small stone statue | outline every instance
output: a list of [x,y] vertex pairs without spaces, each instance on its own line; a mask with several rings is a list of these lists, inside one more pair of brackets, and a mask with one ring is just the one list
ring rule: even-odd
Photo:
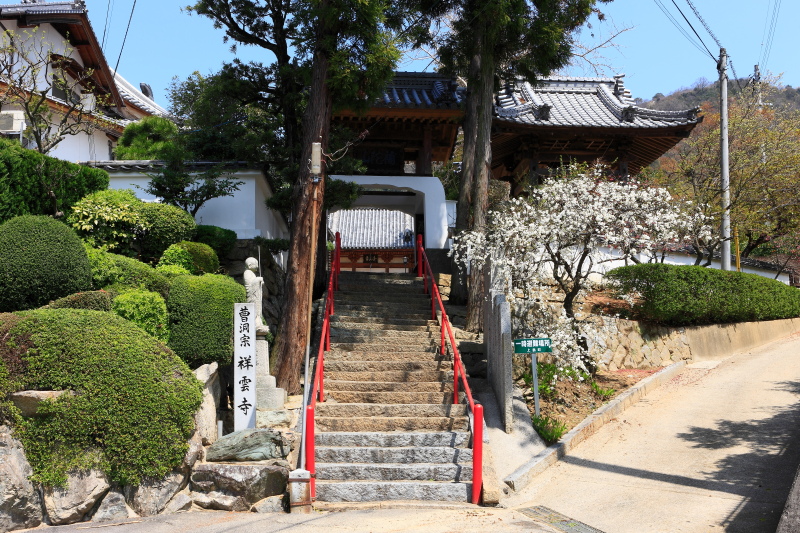
[[244,283],[247,295],[247,302],[255,305],[256,313],[256,334],[264,334],[269,332],[269,327],[264,324],[262,313],[263,283],[263,277],[257,275],[259,266],[257,258],[252,257],[248,257],[245,262],[247,269],[244,273]]

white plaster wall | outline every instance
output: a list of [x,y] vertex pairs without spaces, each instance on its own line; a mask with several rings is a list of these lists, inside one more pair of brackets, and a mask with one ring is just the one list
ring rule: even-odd
[[[439,249],[447,248],[448,223],[446,201],[443,187],[438,178],[423,176],[372,176],[350,175],[336,175],[331,178],[353,182],[366,187],[379,187],[385,189],[395,189],[401,191],[414,191],[418,193],[415,200],[409,200],[410,197],[397,197],[396,201],[388,197],[362,197],[353,205],[359,207],[377,207],[394,208],[412,214],[422,213],[425,217],[425,237],[424,244],[426,248]],[[413,206],[413,211],[408,210]]]
[[[244,182],[232,196],[212,199],[205,203],[198,212],[195,218],[198,224],[213,225],[236,231],[238,239],[249,239],[259,236],[266,238],[289,238],[288,226],[280,215],[267,208],[263,202],[273,194],[260,171],[247,170],[237,172],[234,176],[236,180]],[[158,201],[155,197],[146,193],[136,186],[145,187],[151,178],[142,172],[111,172],[109,189],[132,189],[137,197],[145,201]]]

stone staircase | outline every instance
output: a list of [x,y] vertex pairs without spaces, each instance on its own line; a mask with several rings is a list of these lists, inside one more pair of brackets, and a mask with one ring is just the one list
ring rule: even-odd
[[422,282],[409,275],[373,274],[342,272],[335,302],[335,315],[331,317],[331,348],[325,359],[325,402],[316,406],[316,472],[317,501],[350,502],[396,500],[470,501],[472,474],[472,450],[468,448],[470,437],[466,404],[452,405],[452,359],[436,353],[441,334],[437,323],[430,320],[430,298],[424,292]]

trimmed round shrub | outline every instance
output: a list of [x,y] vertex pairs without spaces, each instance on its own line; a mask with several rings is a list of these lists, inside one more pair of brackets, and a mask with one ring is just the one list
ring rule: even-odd
[[84,246],[73,230],[63,223],[46,216],[27,215],[14,218],[0,225],[0,312],[30,309],[42,306],[52,300],[77,292],[92,289],[91,269]]
[[754,274],[726,271],[696,266],[679,266],[663,264],[642,264],[617,268],[607,274],[608,278],[617,284],[617,289],[621,294],[634,295],[641,299],[636,309],[643,318],[666,325],[677,326],[782,319],[800,316],[800,290],[786,285],[779,281]]
[[80,309],[84,309],[109,312],[112,308],[112,294],[102,289],[97,291],[89,291],[72,294],[49,303],[48,305],[42,307],[42,309],[59,309],[63,308]]
[[178,242],[191,240],[194,234],[196,224],[192,215],[180,208],[170,205],[158,203],[147,203],[143,202],[139,208],[148,229],[141,241],[141,251],[142,257],[149,261],[160,257],[169,246]]
[[95,288],[108,290],[112,288],[119,293],[134,289],[141,289],[156,292],[166,299],[169,292],[169,280],[149,265],[135,259],[87,247],[87,252],[91,266],[92,282]]
[[194,241],[209,245],[216,253],[219,258],[226,258],[235,245],[237,240],[236,232],[216,226],[210,225],[197,225]]
[[171,280],[176,277],[182,275],[191,275],[191,272],[182,266],[169,264],[167,265],[161,265],[159,264],[156,268],[156,272],[163,275],[168,279]]
[[196,274],[193,263],[194,263],[192,256],[187,249],[177,244],[173,244],[165,250],[160,259],[158,264],[158,268],[169,266],[176,266],[186,270],[187,273],[192,274]]
[[21,440],[34,473],[31,480],[50,486],[63,486],[69,470],[99,468],[112,482],[122,485],[137,485],[145,478],[160,477],[180,466],[188,447],[187,441],[194,429],[193,416],[202,399],[202,387],[185,364],[161,343],[130,322],[112,313],[71,309],[53,309],[14,314],[0,314],[0,368],[0,389],[66,390],[71,392],[40,404],[36,418],[16,418],[15,436]]
[[85,241],[94,247],[102,248],[129,256],[135,256],[134,240],[145,232],[146,227],[144,218],[140,213],[143,202],[137,198],[132,190],[117,190],[109,189],[90,194],[82,199],[73,206],[71,211],[67,216],[67,221]]
[[228,276],[212,274],[202,276],[181,276],[174,279],[170,291],[170,295],[167,302],[170,325],[170,348],[193,368],[215,361],[223,365],[231,363],[233,352],[232,340],[233,326],[233,303],[246,302],[246,289]]
[[152,336],[165,343],[168,341],[169,336],[167,310],[165,301],[161,295],[155,292],[136,290],[132,290],[121,294],[113,299],[112,310],[118,315],[136,324]]
[[216,273],[219,269],[219,261],[217,255],[210,246],[197,242],[183,241],[169,247],[163,254],[159,264],[176,264],[188,269],[193,274],[198,275],[206,273]]

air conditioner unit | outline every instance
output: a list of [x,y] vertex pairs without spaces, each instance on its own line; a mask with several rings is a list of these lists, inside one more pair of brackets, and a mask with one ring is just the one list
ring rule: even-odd
[[18,133],[25,129],[26,125],[25,116],[22,111],[4,111],[0,113],[0,132],[7,134],[10,133]]

